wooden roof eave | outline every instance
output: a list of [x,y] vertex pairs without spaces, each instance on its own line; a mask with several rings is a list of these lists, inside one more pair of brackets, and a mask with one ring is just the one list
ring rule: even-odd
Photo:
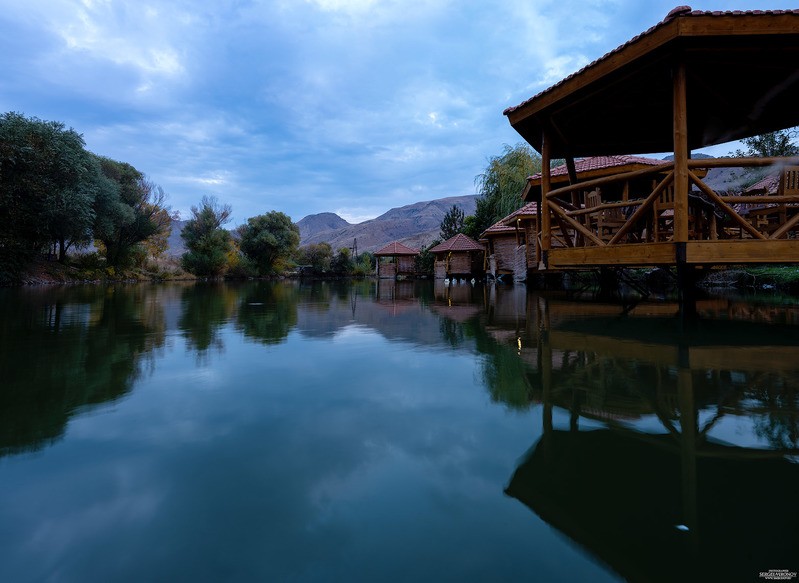
[[[552,156],[612,154],[616,153],[670,151],[665,135],[657,136],[665,127],[665,119],[651,124],[643,131],[627,131],[627,137],[613,143],[606,134],[601,142],[569,143],[569,137],[557,128],[559,111],[590,111],[592,99],[599,104],[610,93],[626,96],[625,88],[641,87],[644,80],[659,79],[662,84],[679,56],[694,51],[706,51],[709,56],[731,50],[732,42],[741,42],[739,50],[748,51],[747,37],[760,39],[760,45],[752,48],[750,57],[764,55],[763,61],[783,62],[782,68],[790,72],[796,69],[794,55],[799,49],[796,39],[799,35],[799,10],[722,15],[710,13],[677,15],[664,21],[541,93],[515,107],[506,109],[505,114],[514,128],[540,153],[544,130],[549,134]],[[799,124],[799,112],[791,112],[782,107],[778,116],[753,122],[729,135],[714,135],[700,130],[689,139],[691,148],[698,148]],[[630,100],[631,118],[640,119],[649,112],[634,96]],[[654,93],[660,100],[657,111],[663,113],[671,108],[671,97],[661,90]],[[790,99],[799,92],[797,79],[786,73]],[[732,103],[744,108],[757,106],[754,96],[750,94],[747,101]],[[699,108],[712,115],[711,96],[703,96],[705,103]],[[771,47],[772,40],[788,44],[775,48]],[[769,84],[774,82],[774,77],[767,77]],[[729,109],[726,113],[728,123],[731,114]],[[727,37],[716,42],[713,37]],[[588,104],[580,110],[582,101]]]

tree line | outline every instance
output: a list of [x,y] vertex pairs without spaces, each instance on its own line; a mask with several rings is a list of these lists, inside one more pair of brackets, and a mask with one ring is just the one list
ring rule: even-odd
[[93,240],[108,266],[119,267],[129,265],[147,252],[146,241],[156,250],[164,245],[172,221],[162,189],[147,179],[145,175],[131,165],[89,152],[81,135],[58,122],[30,118],[18,113],[10,112],[0,115],[0,217],[3,227],[0,231],[0,279],[9,279],[20,273],[36,258],[44,254],[65,263],[68,250],[88,245]]
[[335,253],[328,243],[312,244],[299,248],[300,235],[298,226],[283,212],[273,211],[251,218],[231,232],[222,226],[229,222],[232,211],[230,205],[222,204],[214,197],[204,197],[199,206],[191,207],[191,217],[183,228],[182,235],[188,251],[182,256],[182,267],[192,273],[202,276],[217,277],[222,275],[243,277],[268,276],[295,270],[315,275],[367,275],[374,272],[374,255],[368,252],[362,253],[356,257],[349,248],[342,248]]
[[[167,206],[165,191],[129,163],[114,160],[88,151],[82,135],[61,123],[9,112],[0,115],[0,261],[0,282],[14,282],[39,259],[45,258],[67,263],[71,256],[68,252],[94,245],[99,266],[107,272],[142,266],[148,257],[157,257],[166,251],[173,221],[180,217]],[[299,229],[284,212],[273,211],[251,218],[231,232],[223,228],[233,213],[230,205],[222,205],[213,197],[204,197],[199,205],[191,207],[191,215],[181,233],[187,249],[179,264],[185,271],[200,276],[266,276],[301,267],[315,273],[364,274],[373,272],[374,258],[369,252],[353,257],[348,248],[334,253],[328,244],[312,245],[299,250]]]

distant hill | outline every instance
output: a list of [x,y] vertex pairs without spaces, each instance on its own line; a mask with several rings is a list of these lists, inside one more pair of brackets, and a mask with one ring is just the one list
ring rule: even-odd
[[172,222],[170,235],[168,239],[168,245],[166,253],[168,256],[179,257],[186,251],[183,239],[181,237],[181,233],[187,221],[183,220],[173,220]]
[[301,239],[312,237],[320,233],[342,229],[351,226],[351,224],[336,214],[330,212],[318,213],[320,214],[308,215],[296,223],[299,228]]
[[[465,215],[475,214],[477,195],[466,195],[426,201],[391,209],[379,217],[353,225],[348,223],[333,213],[323,213],[305,217],[297,223],[301,230],[301,246],[326,242],[335,250],[345,247],[351,247],[357,242],[358,252],[375,251],[389,243],[398,241],[410,247],[418,248],[430,244],[439,234],[441,221],[453,205],[462,209]],[[340,226],[332,228],[328,227],[336,222],[336,218],[340,221]]]

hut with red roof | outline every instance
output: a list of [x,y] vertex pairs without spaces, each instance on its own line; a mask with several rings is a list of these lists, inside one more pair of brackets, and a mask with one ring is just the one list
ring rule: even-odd
[[510,275],[516,281],[522,281],[526,279],[528,269],[536,268],[537,202],[530,202],[502,219],[484,231],[481,236],[480,242],[484,243],[486,251],[486,270],[492,277],[497,278]]
[[434,269],[434,275],[436,279],[453,278],[471,278],[484,275],[485,270],[484,266],[485,250],[484,246],[464,234],[460,233],[428,250],[435,256]]
[[375,252],[377,267],[377,277],[384,278],[410,277],[416,274],[415,258],[419,255],[419,250],[410,248],[398,242],[392,242]]

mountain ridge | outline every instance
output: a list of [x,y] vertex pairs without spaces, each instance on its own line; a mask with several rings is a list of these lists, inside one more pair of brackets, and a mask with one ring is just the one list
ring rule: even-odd
[[[301,237],[300,246],[326,242],[335,250],[345,247],[357,247],[359,252],[368,251],[373,252],[394,241],[398,241],[410,247],[419,248],[428,245],[439,235],[441,221],[453,205],[463,210],[464,215],[475,214],[477,195],[462,195],[420,202],[393,208],[375,218],[352,225],[334,213],[322,213],[306,216],[297,223],[300,228]],[[344,224],[336,228],[325,228],[335,216]]]

